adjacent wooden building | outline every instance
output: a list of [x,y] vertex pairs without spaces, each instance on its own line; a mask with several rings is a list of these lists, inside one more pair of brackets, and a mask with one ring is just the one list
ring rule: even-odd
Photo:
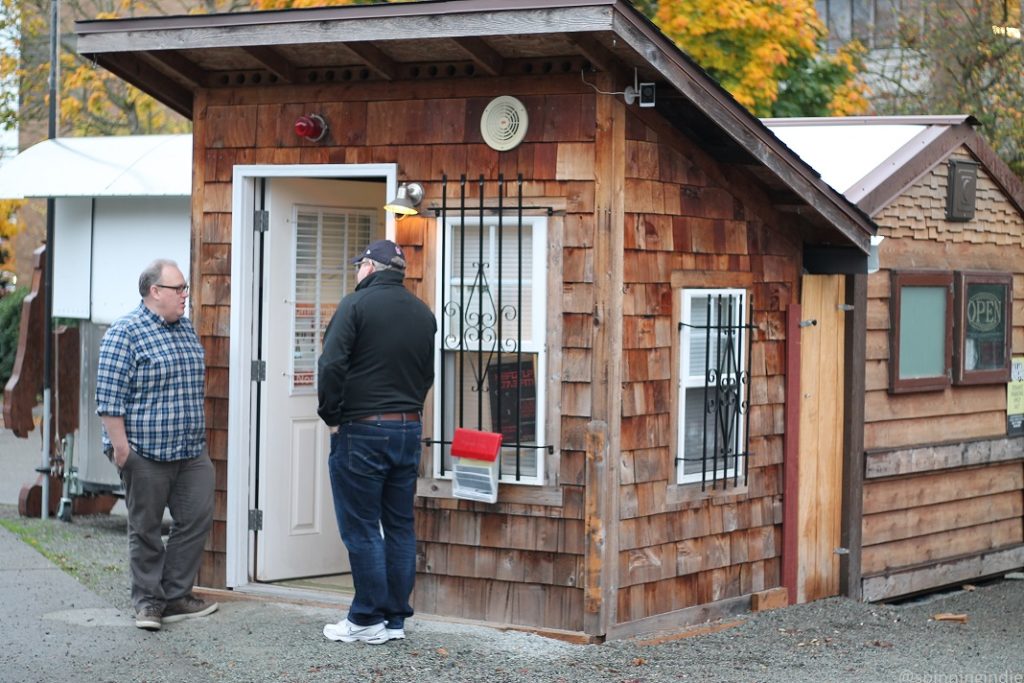
[[995,575],[1024,566],[1024,407],[1012,398],[1024,379],[1020,357],[1014,373],[1013,357],[1024,353],[1024,185],[974,129],[977,122],[968,116],[771,120],[767,125],[878,223],[876,270],[868,277],[864,417],[863,489],[861,537],[852,549],[864,600],[881,600]]
[[[848,557],[834,553],[860,521],[845,481],[862,456],[861,434],[842,428],[860,406],[865,317],[850,306],[864,281],[873,222],[793,154],[624,0],[446,1],[257,13],[79,22],[79,51],[186,115],[194,122],[192,311],[207,352],[208,437],[217,472],[217,516],[199,581],[247,591],[298,580],[321,589],[346,569],[326,482],[326,436],[316,417],[313,371],[321,331],[354,276],[344,264],[371,239],[387,235],[407,249],[407,285],[438,312],[437,382],[428,402],[416,521],[421,550],[414,603],[420,612],[575,633],[595,639],[676,626],[749,609],[752,599],[789,586],[805,600],[849,590]],[[448,450],[455,426],[501,431],[504,439],[496,504],[453,497],[453,472],[486,489],[486,474],[460,471]],[[398,221],[380,206],[411,182],[423,186],[419,213]]]

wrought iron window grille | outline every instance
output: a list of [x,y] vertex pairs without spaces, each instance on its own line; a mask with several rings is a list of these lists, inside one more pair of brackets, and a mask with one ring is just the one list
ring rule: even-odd
[[[448,176],[442,176],[441,206],[433,209],[442,226],[446,226],[449,215],[458,216],[452,230],[453,244],[449,244],[447,227],[442,227],[440,236],[442,299],[439,303],[442,369],[435,384],[440,396],[439,405],[440,438],[424,438],[425,445],[440,445],[440,474],[447,474],[446,454],[457,426],[503,434],[502,453],[514,453],[515,470],[512,479],[519,482],[522,478],[522,452],[532,450],[553,453],[554,446],[529,442],[530,420],[541,414],[536,405],[536,373],[530,370],[530,385],[526,380],[526,369],[531,368],[535,352],[524,352],[521,343],[523,336],[523,310],[524,212],[540,210],[552,216],[552,207],[528,207],[523,204],[523,177],[520,173],[515,180],[515,203],[506,207],[506,183],[503,173],[497,178],[497,205],[486,205],[484,175],[476,179],[477,200],[474,206],[467,205],[468,179],[463,173],[459,180],[458,206],[448,206]],[[486,225],[496,225],[496,264],[489,263],[484,252]],[[515,249],[517,273],[504,273],[504,259],[500,258],[505,249]],[[480,231],[476,253],[467,252],[467,231]],[[455,381],[449,382],[445,356],[450,351],[453,355]],[[509,301],[502,285],[512,276],[516,285]],[[515,232],[513,244],[506,245],[505,230],[510,226]],[[485,416],[483,396],[490,398],[491,414]],[[477,398],[468,402],[465,392],[468,378],[468,391]],[[450,283],[458,278],[457,297],[452,296],[454,288]],[[472,225],[467,230],[467,215]]]
[[[708,325],[696,325],[680,322],[679,329],[686,328],[705,331],[704,402],[702,448],[699,457],[678,455],[676,462],[701,462],[701,491],[707,490],[709,473],[712,490],[717,490],[720,481],[723,488],[728,488],[730,479],[734,488],[739,486],[739,472],[743,471],[743,486],[748,482],[749,447],[750,363],[754,323],[732,324],[738,317],[743,296],[721,295],[707,297]],[[730,321],[725,324],[709,324],[713,321]],[[741,354],[745,342],[746,355]],[[748,310],[753,311],[752,300]]]

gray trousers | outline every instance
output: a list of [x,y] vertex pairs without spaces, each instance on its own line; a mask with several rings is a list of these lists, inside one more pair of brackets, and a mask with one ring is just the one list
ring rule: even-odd
[[[212,522],[215,477],[213,465],[206,453],[196,458],[169,462],[160,462],[147,459],[132,451],[121,472],[128,515],[128,529],[133,607],[138,610],[148,605],[162,610],[166,603],[190,594],[201,561],[202,553]],[[166,547],[160,535],[165,507],[170,511],[172,523]]]

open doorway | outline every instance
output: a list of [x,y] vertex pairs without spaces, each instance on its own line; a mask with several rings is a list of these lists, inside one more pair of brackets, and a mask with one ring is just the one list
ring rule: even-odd
[[366,165],[236,167],[233,208],[231,352],[231,384],[228,455],[227,583],[231,587],[268,584],[344,592],[351,589],[347,556],[337,531],[327,465],[329,450],[327,429],[317,417],[316,364],[324,331],[341,297],[355,288],[355,274],[349,263],[370,241],[394,235],[393,218],[380,208],[396,189],[395,165]]

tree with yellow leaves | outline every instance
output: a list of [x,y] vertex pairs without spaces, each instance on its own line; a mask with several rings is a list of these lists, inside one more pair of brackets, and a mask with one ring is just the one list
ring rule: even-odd
[[[112,74],[97,68],[75,52],[69,25],[73,20],[166,13],[180,14],[188,11],[188,0],[62,0],[62,25],[59,61],[61,78],[58,135],[107,135],[186,132],[190,127],[189,122]],[[49,43],[49,16],[50,0],[0,0],[0,73],[6,77],[0,84],[0,127],[10,130],[19,125],[30,141],[44,137],[48,109]]]
[[834,115],[861,113],[867,109],[866,89],[857,79],[860,48],[853,44],[836,55],[824,54],[819,45],[827,33],[815,9],[813,0],[662,0],[638,3],[638,8],[646,12],[659,28],[749,110],[757,116]]
[[934,0],[920,16],[907,13],[899,17],[896,49],[891,52],[899,58],[884,60],[873,66],[872,74],[880,84],[871,102],[878,113],[897,115],[972,114],[981,122],[980,132],[1009,166],[1024,178],[1024,42],[1021,37],[1022,3],[999,0]]
[[21,230],[16,218],[16,212],[23,202],[19,200],[6,200],[0,199],[0,298],[4,295],[13,283],[11,281],[11,275],[16,267],[11,242],[12,238]]

